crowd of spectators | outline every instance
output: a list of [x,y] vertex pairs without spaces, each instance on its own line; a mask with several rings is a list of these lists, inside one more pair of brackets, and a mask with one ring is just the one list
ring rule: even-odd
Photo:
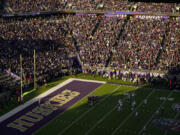
[[166,14],[164,13],[168,14],[166,13],[172,13],[175,8],[176,8],[176,4],[174,3],[152,3],[138,2],[137,4],[136,2],[137,10],[137,11],[149,13],[161,13]]
[[43,83],[51,80],[52,78],[57,77],[62,73],[62,69],[67,69],[69,66],[69,61],[68,59],[69,55],[75,54],[74,44],[71,36],[68,32],[66,23],[64,19],[58,20],[54,19],[52,20],[34,19],[24,21],[18,21],[11,23],[1,24],[0,27],[1,30],[0,35],[1,42],[0,43],[0,65],[3,69],[7,69],[16,74],[20,76],[20,54],[22,55],[23,79],[29,83],[33,83],[33,71],[34,67],[33,60],[33,51],[36,50],[36,70],[37,80],[39,84],[43,84]]
[[[80,55],[82,62],[85,67],[99,67],[103,68],[106,64],[111,52],[113,53],[109,66],[118,68],[127,69],[164,70],[168,70],[168,66],[174,66],[179,64],[179,21],[162,18],[143,18],[133,17],[127,21],[127,23],[122,29],[122,26],[125,22],[126,16],[120,16],[112,17],[92,15],[69,15],[61,19],[59,16],[42,19],[42,18],[11,22],[5,23],[5,22],[0,25],[1,30],[0,35],[1,43],[1,48],[0,52],[1,56],[1,65],[5,68],[11,68],[12,72],[17,72],[19,55],[21,52],[23,56],[28,56],[25,60],[32,59],[33,49],[39,50],[36,55],[48,55],[52,52],[48,52],[48,50],[52,50],[54,57],[61,54],[53,51],[58,49],[63,52],[67,52],[67,55],[75,54],[77,50]],[[78,50],[75,49],[75,44],[74,39],[77,41]],[[123,32],[119,39],[118,35],[120,32],[123,28]],[[47,54],[41,53],[45,49]],[[2,49],[8,46],[9,46],[9,49]],[[113,45],[117,42],[117,46]],[[159,54],[159,62],[157,61]],[[9,66],[9,62],[13,67]],[[18,59],[16,61],[12,58]],[[41,58],[39,61],[43,61]],[[26,62],[32,64],[32,62]]]
[[15,80],[15,78],[9,75],[4,72],[0,72],[0,93],[5,93],[9,92],[15,94],[12,92],[14,92],[13,88],[14,90],[18,84],[18,81]]
[[[69,56],[73,56],[77,53],[79,53],[83,66],[93,68],[103,68],[107,65],[109,60],[109,66],[119,70],[128,69],[143,70],[156,70],[165,71],[180,64],[179,24],[179,20],[175,20],[159,17],[144,18],[134,17],[127,19],[127,16],[119,15],[113,17],[93,14],[94,15],[77,15],[57,16],[53,16],[46,18],[36,18],[26,19],[22,21],[15,20],[7,21],[1,21],[0,26],[0,67],[4,70],[8,70],[20,76],[20,62],[19,57],[21,53],[22,55],[23,78],[27,84],[33,84],[33,51],[36,50],[36,68],[37,82],[41,85],[52,79],[61,75],[63,69],[69,69],[71,64],[69,61]],[[111,56],[112,52],[112,59],[109,59]],[[119,35],[121,30],[123,32]]]
[[[143,16],[139,17],[136,16],[129,19],[123,28],[126,18],[127,20],[126,16],[116,16],[112,17],[108,16],[84,15],[77,16],[69,17],[71,23],[70,27],[73,36],[76,40],[79,48],[79,52],[82,59],[83,64],[88,73],[94,74],[98,74],[110,76],[111,72],[97,71],[104,68],[108,61],[107,61],[110,56],[110,52],[113,52],[112,58],[109,65],[107,65],[119,70],[129,70],[127,69],[138,70],[151,71],[153,70],[165,72],[171,69],[173,65],[172,64],[167,67],[162,64],[164,60],[161,58],[163,54],[163,50],[170,50],[165,43],[170,40],[165,37],[173,37],[169,33],[176,35],[176,45],[179,41],[178,39],[179,34],[177,25],[180,24],[178,20],[174,21],[166,17],[150,16],[152,17],[146,16],[148,17]],[[155,82],[158,80],[162,81],[164,77],[153,74],[142,73],[138,74],[131,72],[125,74],[120,72],[119,74],[114,75],[121,79],[125,78],[132,81],[136,80],[136,74],[139,81],[146,82]],[[173,62],[179,65],[179,50],[176,49],[179,48],[179,43],[176,48],[172,48],[176,53],[176,59],[172,60],[168,58],[170,60],[164,62],[165,64]],[[123,29],[122,35],[120,35],[120,39],[118,39],[118,33]],[[93,32],[97,24],[98,26],[94,33]],[[171,30],[173,26],[174,31]],[[176,65],[176,72],[178,68]],[[118,42],[117,46],[114,45]],[[167,81],[168,79],[167,75],[166,77]],[[164,59],[166,59],[165,55]]]
[[160,67],[156,66],[157,59],[159,52],[162,48],[161,44],[162,44],[163,37],[167,28],[167,19],[155,19],[135,18],[131,18],[128,22],[124,29],[124,30],[120,39],[118,45],[114,51],[114,54],[112,58],[111,64],[112,68],[113,66],[122,68],[127,69],[143,69],[147,70],[149,69],[153,70],[157,69],[157,71]]
[[141,85],[147,83],[154,85],[156,85],[158,83],[166,83],[166,82],[168,78],[166,74],[153,73],[152,71],[152,73],[148,72],[149,73],[143,72],[126,71],[123,71],[119,69],[107,70],[91,68],[92,69],[85,68],[82,70],[83,74],[91,74],[95,77],[97,75],[99,75],[103,77],[104,78],[108,78],[109,80],[114,79],[118,79],[128,82],[126,81],[131,82],[132,82],[137,85]]
[[139,3],[134,2],[130,2],[126,0],[52,0],[38,0],[40,1],[34,0],[6,0],[6,7],[10,8],[9,9],[9,12],[16,13],[38,12],[47,11],[56,11],[64,9],[83,10],[88,10],[92,11],[96,10],[111,11],[129,11],[133,8],[131,7],[136,7],[136,11],[151,13],[172,13],[174,8],[176,8],[177,4],[175,3],[153,3],[137,2]]
[[[21,71],[20,66],[20,54],[22,55],[23,81],[24,87],[33,87],[34,77],[34,50],[36,50],[36,76],[38,85],[43,85],[57,77],[59,77],[68,72],[72,71],[72,61],[68,58],[75,56],[78,52],[84,67],[83,73],[89,73],[95,75],[97,74],[110,79],[121,79],[125,81],[132,81],[136,83],[152,83],[153,85],[157,82],[161,83],[169,81],[173,81],[174,86],[178,85],[176,75],[171,78],[165,77],[155,73],[145,72],[134,72],[133,70],[149,70],[169,71],[169,74],[179,75],[180,71],[180,20],[174,20],[161,17],[151,17],[153,16],[140,17],[134,16],[129,18],[125,15],[108,16],[92,14],[86,15],[82,15],[53,16],[46,18],[39,17],[35,18],[20,20],[12,19],[8,21],[0,18],[0,75],[7,70],[19,76]],[[40,12],[41,11],[55,11],[63,9],[84,10],[123,11],[137,11],[149,13],[172,13],[178,5],[173,3],[166,4],[158,3],[145,3],[141,2],[135,3],[122,0],[116,1],[118,0],[76,0],[78,1],[70,0],[57,0],[53,1],[49,0],[42,0],[38,1],[32,0],[6,0],[6,11],[13,13]],[[0,81],[0,93],[4,91],[11,91],[9,86],[14,79],[9,76],[10,81]],[[13,93],[19,94],[18,89],[13,88]],[[111,66],[110,70],[103,70],[107,66]],[[0,3],[0,13],[3,9],[1,5],[1,0]],[[129,69],[133,69],[129,72],[124,72]]]
[[170,22],[169,20],[168,34],[167,32],[166,37],[164,43],[164,50],[163,48],[162,55],[160,57],[160,62],[159,66],[160,66],[162,70],[168,70],[173,67],[175,67],[174,71],[175,70],[180,71],[180,69],[175,69],[179,67],[177,66],[180,65],[180,21],[176,20],[171,20]]
[[[118,17],[110,18],[112,17],[99,16],[97,17],[96,15],[90,16],[83,16],[79,15],[81,16],[74,16],[74,21],[71,20],[71,24],[70,26],[73,31],[73,35],[76,39],[79,47],[80,55],[82,59],[84,66],[99,67],[105,67],[107,60],[110,56],[110,51],[112,50],[113,46],[115,43],[120,30],[122,25],[124,22],[124,18]],[[96,26],[95,25],[97,23],[98,27],[94,33],[93,32],[92,30],[94,30]],[[98,24],[99,21],[99,26]]]

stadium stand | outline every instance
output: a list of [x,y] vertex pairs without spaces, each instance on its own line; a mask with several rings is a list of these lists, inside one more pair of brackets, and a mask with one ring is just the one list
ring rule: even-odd
[[[173,63],[177,65],[179,64],[179,52],[178,32],[173,33],[178,27],[179,21],[161,18],[139,18],[135,17],[128,20],[125,18],[126,16],[111,17],[91,15],[80,15],[76,16],[72,15],[68,15],[63,19],[58,19],[58,17],[51,17],[48,19],[42,19],[42,18],[23,21],[16,21],[16,23],[10,23],[1,25],[1,38],[6,41],[1,42],[1,46],[2,50],[5,46],[10,46],[10,48],[18,48],[19,52],[12,49],[7,50],[7,52],[1,52],[2,58],[11,52],[17,60],[17,55],[24,51],[24,55],[32,56],[32,49],[38,49],[42,51],[46,49],[42,49],[40,47],[52,50],[56,48],[62,49],[64,45],[65,47],[62,52],[67,52],[66,56],[63,57],[67,59],[70,52],[74,55],[77,51],[80,55],[82,62],[84,66],[97,67],[105,67],[109,61],[112,67],[119,67],[122,69],[134,69],[157,70],[162,70],[166,71],[170,68],[166,66],[162,63],[170,64],[169,65]],[[167,58],[164,51],[167,51],[169,47],[168,44],[170,44],[168,39],[173,38],[171,35],[175,36],[171,44],[171,52],[176,56],[172,58],[168,58],[168,62],[162,59]],[[11,70],[16,73],[17,73],[18,66],[14,66]],[[113,52],[112,59],[108,61],[111,52]],[[12,60],[10,63],[16,65],[17,61]],[[32,65],[32,60],[30,60],[26,63],[31,63]],[[19,41],[15,42],[14,39],[19,39]],[[48,46],[42,47],[44,43]],[[6,68],[9,68],[6,61]],[[118,46],[114,46],[116,42]],[[125,24],[125,19],[128,22]],[[37,48],[36,44],[40,45]],[[24,46],[23,50],[20,49]],[[119,34],[123,30],[120,36]],[[51,42],[52,40],[57,42]],[[78,48],[76,51],[76,45]],[[171,57],[170,53],[168,57]],[[50,40],[49,42],[46,40]],[[55,55],[57,55],[54,51]]]
[[168,34],[167,32],[165,40],[164,43],[164,45],[162,53],[160,57],[160,61],[159,66],[160,64],[161,69],[165,69],[167,70],[171,67],[177,67],[178,64],[180,60],[179,61],[180,55],[180,30],[179,32],[180,28],[180,22],[176,20],[173,20],[169,22]]
[[[82,59],[84,66],[89,66],[94,67],[98,66],[99,67],[104,67],[109,56],[110,51],[111,51],[113,46],[116,41],[117,36],[124,21],[123,22],[124,19],[120,17],[110,18],[102,16],[97,17],[85,16],[73,16],[78,19],[72,23],[71,24],[71,29],[73,29],[73,33],[77,40],[80,50],[80,55],[82,58]],[[91,28],[95,27],[95,24],[91,23],[92,21],[97,22],[99,22],[98,20],[100,20],[100,22],[98,27],[93,34],[92,30],[94,30]],[[80,21],[79,22],[80,19],[78,18],[84,18],[82,19],[86,22]],[[87,18],[89,18],[88,20],[90,19],[91,21],[87,21]],[[97,19],[96,20],[96,21],[93,20]],[[73,28],[77,27],[76,28],[76,29]]]
[[165,3],[144,3],[140,2],[138,3],[137,4],[137,11],[149,13],[172,13],[175,6],[175,4]]
[[161,48],[161,43],[162,43],[166,28],[166,24],[168,20],[160,19],[153,19],[133,18],[128,21],[128,22],[121,37],[121,39],[117,47],[114,51],[113,59],[116,59],[116,61],[111,61],[111,64],[117,66],[115,63],[119,64],[119,66],[126,69],[126,68],[131,69],[156,69],[159,67],[155,67],[156,59]]
[[0,75],[0,103],[5,102],[5,101],[10,99],[11,96],[15,94],[17,89],[18,89],[19,81],[19,80],[14,77],[13,77],[7,73],[5,72],[1,72]]
[[[4,84],[9,86],[14,79],[3,72],[7,70],[19,76],[20,74],[19,56],[22,54],[23,60],[23,78],[25,81],[25,86],[29,87],[33,87],[33,51],[36,50],[37,66],[37,81],[39,85],[41,85],[65,74],[69,74],[69,71],[73,69],[70,57],[77,57],[78,55],[80,63],[82,63],[83,69],[88,71],[89,73],[105,75],[103,70],[100,74],[99,69],[109,68],[116,71],[106,73],[109,75],[113,76],[117,70],[132,70],[147,71],[146,75],[138,75],[140,79],[145,78],[146,81],[154,79],[154,76],[149,72],[154,71],[166,73],[170,71],[177,75],[179,74],[180,56],[179,27],[180,20],[176,17],[151,16],[153,15],[150,13],[174,13],[177,6],[180,6],[175,3],[152,3],[120,1],[113,0],[113,1],[105,0],[88,1],[83,0],[75,1],[62,1],[58,0],[54,1],[46,0],[37,1],[7,0],[6,2],[7,12],[18,13],[50,11],[56,11],[62,9],[87,10],[118,11],[136,11],[149,13],[150,15],[128,15],[94,14],[75,14],[57,15],[45,17],[15,18],[7,19],[1,18],[0,23],[0,66],[3,73],[0,76],[1,88],[4,89]],[[119,79],[126,78],[131,79],[132,81],[136,80],[136,74],[131,72],[126,74],[118,73]]]
[[152,13],[156,12],[157,13],[172,13],[175,7],[176,7],[176,3],[151,3],[139,2],[137,3],[125,0],[110,0],[112,1],[106,0],[97,0],[93,1],[89,0],[80,0],[76,1],[72,0],[57,0],[53,1],[49,0],[42,0],[38,1],[34,0],[25,0],[27,1],[21,0],[6,0],[6,4],[8,8],[9,12],[16,13],[36,12],[49,11],[56,11],[64,9],[83,10],[88,10],[92,11],[95,10],[114,11],[131,11],[132,7],[136,7],[135,10],[136,11]]

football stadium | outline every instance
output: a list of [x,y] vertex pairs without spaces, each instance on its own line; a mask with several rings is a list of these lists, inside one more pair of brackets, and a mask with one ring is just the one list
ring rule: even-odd
[[180,135],[180,1],[176,0],[162,1],[164,0],[57,0],[1,0],[0,3],[0,135]]

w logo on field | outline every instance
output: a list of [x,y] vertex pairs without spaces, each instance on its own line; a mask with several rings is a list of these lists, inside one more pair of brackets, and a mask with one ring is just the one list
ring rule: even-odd
[[173,104],[172,107],[174,111],[180,112],[180,104]]
[[155,126],[164,130],[169,130],[173,131],[180,132],[180,121],[179,120],[164,118],[160,118],[158,119],[154,119],[151,123]]

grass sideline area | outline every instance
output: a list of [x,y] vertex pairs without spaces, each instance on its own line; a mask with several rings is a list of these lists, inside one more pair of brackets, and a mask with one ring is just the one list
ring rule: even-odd
[[[47,84],[49,85],[45,86],[44,85],[40,87],[39,88],[39,89],[28,94],[24,96],[24,103],[43,93],[47,91],[53,87],[59,84],[60,83],[61,83],[70,78],[69,76],[65,76],[59,79],[57,79]],[[3,112],[0,112],[0,116],[1,116],[6,113],[10,111],[20,105],[22,105],[17,102],[17,97],[15,96],[14,95],[11,99],[11,101],[7,102],[6,106],[3,108]]]
[[[70,78],[75,78],[91,80],[105,81],[106,82],[117,83],[124,84],[133,85],[133,82],[120,80],[118,79],[114,79],[110,80],[107,78],[103,78],[102,76],[96,75],[95,76],[90,74],[85,74],[79,73],[81,74],[73,75],[65,76],[61,78],[57,79],[56,79],[53,81],[47,84],[49,85],[45,86],[40,86],[38,90],[36,91],[34,91],[24,96],[24,102],[26,102],[35,97],[45,92],[51,88],[66,80]],[[0,116],[1,116],[6,113],[10,111],[20,105],[17,101],[17,96],[13,96],[11,99],[11,101],[7,102],[7,104],[2,110],[4,111],[0,112]],[[162,89],[162,87],[166,88],[165,87],[164,83],[163,85],[160,85],[156,88],[161,87]],[[149,86],[149,84],[144,84],[144,86]]]
[[107,78],[103,78],[103,77],[99,75],[95,75],[95,76],[91,74],[84,74],[80,73],[82,74],[75,75],[77,76],[73,75],[72,78],[77,78],[91,80],[95,80],[108,82],[117,83],[128,84],[132,85],[134,83],[130,81],[125,81],[118,79],[114,79],[110,80]]
[[[113,79],[109,80],[108,78],[103,78],[103,77],[99,75],[95,75],[95,76],[91,74],[81,74],[83,73],[79,74],[75,76],[74,75],[70,77],[75,78],[77,78],[90,80],[94,80],[103,81],[111,83],[123,84],[130,85],[134,86],[135,84],[131,81],[126,81],[118,79]],[[149,83],[141,84],[138,86],[145,87],[152,87],[158,89],[168,89],[168,82],[166,81],[161,82],[163,81],[159,82],[153,86],[150,84]]]
[[[152,124],[152,121],[156,119],[167,118],[180,120],[179,114],[171,108],[174,103],[180,103],[179,92],[158,90],[154,90],[146,88],[131,87],[127,86],[122,86],[109,84],[105,84],[100,87],[91,93],[90,95],[96,95],[100,97],[99,102],[95,106],[91,106],[87,104],[88,98],[87,96],[72,106],[66,111],[62,114],[61,114],[51,121],[45,126],[35,133],[35,135],[50,135],[48,134],[57,135],[71,135],[75,134],[82,135],[97,135],[101,134],[106,135],[120,135],[118,134],[128,135],[179,135],[179,132],[172,131],[168,130],[163,130],[159,128]],[[123,106],[121,111],[117,111],[117,107],[119,98],[123,101]],[[127,92],[131,93],[134,92],[135,96],[130,98],[130,100],[127,99]],[[136,101],[136,106],[134,110],[131,110],[131,105],[133,101]],[[162,105],[165,109],[164,112],[161,112]],[[147,100],[147,104],[143,103],[146,98]],[[147,130],[143,130],[145,125]],[[160,110],[158,114],[155,111]],[[138,112],[138,116],[136,116],[136,112]],[[172,100],[168,100],[171,98]]]

